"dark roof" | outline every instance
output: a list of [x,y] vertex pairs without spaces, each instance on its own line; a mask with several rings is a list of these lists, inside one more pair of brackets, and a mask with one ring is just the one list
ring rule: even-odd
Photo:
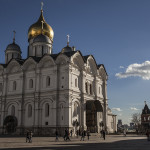
[[26,60],[24,59],[17,59],[19,58],[15,59],[21,66],[24,62]]
[[143,111],[142,109],[142,114],[150,114],[150,110],[147,104],[145,104]]
[[63,54],[67,56],[68,57],[70,57],[76,53],[78,51],[72,51],[68,52],[64,52]]
[[72,52],[73,51],[72,46],[71,48],[68,44],[67,46],[63,48],[61,52],[63,53]]
[[85,55],[87,56],[83,56],[83,57],[85,60],[86,62],[87,60],[90,55]]

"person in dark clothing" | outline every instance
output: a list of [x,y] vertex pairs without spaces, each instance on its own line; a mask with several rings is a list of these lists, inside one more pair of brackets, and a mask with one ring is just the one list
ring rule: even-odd
[[27,131],[26,136],[26,142],[29,142],[29,131]]
[[32,139],[33,133],[31,130],[29,133],[29,143],[32,143]]
[[56,138],[55,141],[58,141],[58,131],[56,129],[55,134]]
[[150,141],[150,135],[148,129],[146,133],[147,139],[147,141]]
[[90,133],[88,129],[87,133],[88,141],[89,139]]
[[76,132],[77,137],[78,139],[79,133],[78,129]]
[[65,141],[69,140],[70,141],[71,141],[69,137],[69,131],[68,130],[64,130],[66,131],[65,134]]
[[105,136],[106,134],[104,129],[102,133],[103,133],[103,137],[105,141]]
[[66,142],[67,134],[67,130],[65,130],[64,139]]
[[72,129],[70,132],[71,138],[72,136]]
[[81,134],[81,140],[79,141],[83,141],[82,140],[84,141],[84,137],[85,137],[84,135],[84,131],[82,131]]

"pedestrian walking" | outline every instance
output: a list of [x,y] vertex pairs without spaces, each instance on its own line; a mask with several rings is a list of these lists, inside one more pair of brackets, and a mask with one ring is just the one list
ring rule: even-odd
[[89,139],[90,133],[88,129],[87,131],[87,136],[89,141]]
[[71,138],[72,136],[72,129],[70,132]]
[[106,136],[105,130],[102,131],[103,137],[104,141],[105,139],[105,134]]
[[29,142],[29,131],[27,131],[26,134],[26,143]]
[[59,141],[58,138],[58,131],[56,129],[55,134],[56,138],[55,141]]
[[103,138],[103,130],[101,130],[100,133],[100,138]]
[[124,136],[126,136],[126,130],[124,128]]
[[81,140],[79,141],[82,141],[83,140],[84,142],[84,131],[82,131],[81,134]]
[[150,135],[148,129],[146,133],[147,139],[147,141],[150,141]]
[[30,131],[29,136],[29,143],[32,143],[32,139],[33,133],[34,132]]
[[67,134],[67,130],[65,129],[64,137],[64,141],[66,141]]
[[66,142],[67,140],[71,141],[69,137],[69,130],[66,130]]

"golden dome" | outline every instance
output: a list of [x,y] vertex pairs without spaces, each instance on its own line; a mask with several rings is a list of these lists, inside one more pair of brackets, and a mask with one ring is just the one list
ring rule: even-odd
[[[53,30],[50,25],[47,24],[43,16],[43,10],[41,10],[41,14],[37,22],[30,26],[30,27],[28,31],[28,40],[29,40],[37,36],[37,35],[44,34],[42,35],[47,35],[50,39],[51,40],[53,41],[54,34]],[[42,29],[42,20],[43,22],[43,32]]]

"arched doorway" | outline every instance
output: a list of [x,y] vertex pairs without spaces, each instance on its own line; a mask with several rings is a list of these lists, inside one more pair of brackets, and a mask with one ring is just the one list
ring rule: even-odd
[[97,112],[102,112],[103,110],[101,103],[97,100],[88,100],[86,103],[86,121],[87,129],[92,133],[94,133],[98,131],[97,115]]
[[4,126],[6,130],[6,133],[14,133],[16,130],[16,128],[18,124],[17,118],[14,116],[10,116],[12,115],[8,116],[4,119]]

